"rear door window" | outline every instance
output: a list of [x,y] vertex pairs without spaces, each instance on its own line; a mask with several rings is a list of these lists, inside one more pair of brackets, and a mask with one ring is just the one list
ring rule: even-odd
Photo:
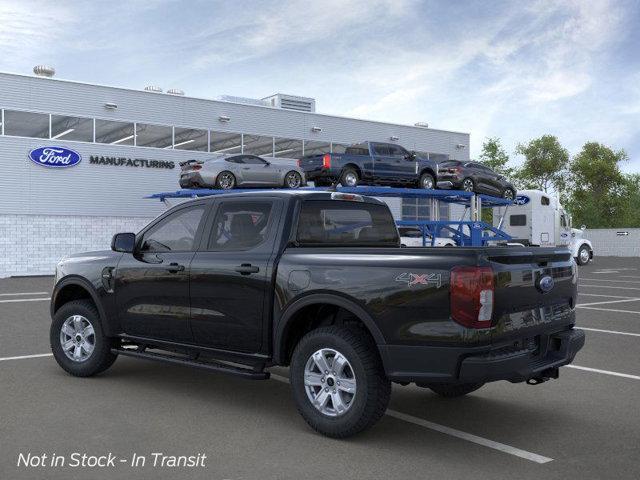
[[331,200],[310,200],[302,203],[298,224],[297,237],[298,243],[302,245],[327,246],[351,245],[372,246],[396,246],[400,243],[394,220],[387,206],[383,205],[358,202]]
[[219,204],[211,229],[207,246],[207,251],[250,250],[263,244],[267,238],[272,221],[273,202],[268,200],[262,201],[224,201]]
[[387,145],[381,144],[374,144],[373,147],[376,155],[381,156],[389,156],[390,154],[389,148]]

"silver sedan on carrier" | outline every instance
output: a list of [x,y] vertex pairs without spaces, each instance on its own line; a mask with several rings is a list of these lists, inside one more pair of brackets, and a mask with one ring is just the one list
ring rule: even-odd
[[180,183],[180,188],[208,188],[231,189],[238,187],[282,187],[295,189],[307,184],[303,171],[294,159],[272,158],[266,159],[255,155],[243,154],[235,154],[233,155],[221,155],[208,160],[191,160],[180,163],[181,168]]

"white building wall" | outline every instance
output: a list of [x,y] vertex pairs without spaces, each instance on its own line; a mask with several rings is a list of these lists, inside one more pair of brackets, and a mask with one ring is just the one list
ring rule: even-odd
[[135,217],[127,217],[48,215],[0,215],[0,277],[19,275],[53,275],[57,262],[63,257],[73,253],[109,249],[112,236],[119,232],[138,232],[153,218]]
[[590,240],[592,243],[594,253],[594,257],[606,256],[627,257],[640,257],[640,228],[620,228],[616,229],[587,229],[584,234],[584,238]]

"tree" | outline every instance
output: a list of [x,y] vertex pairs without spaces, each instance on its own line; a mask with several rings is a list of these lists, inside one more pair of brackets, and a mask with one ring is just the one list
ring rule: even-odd
[[566,185],[566,175],[569,162],[569,152],[563,148],[556,137],[552,135],[544,135],[539,138],[531,140],[526,144],[519,144],[516,149],[516,153],[523,155],[525,159],[524,164],[516,173],[516,179],[520,185],[526,188],[535,188],[548,192],[552,187],[558,195],[563,191]]
[[490,137],[485,139],[482,148],[482,152],[479,157],[481,163],[498,173],[507,177],[513,176],[514,172],[514,168],[507,166],[510,160],[509,156],[504,149],[498,137]]
[[630,215],[635,208],[629,201],[635,194],[637,199],[639,184],[638,179],[633,176],[626,177],[620,170],[619,163],[628,159],[624,150],[614,151],[605,145],[595,142],[588,142],[583,147],[579,154],[574,157],[569,168],[571,189],[568,204],[576,225],[585,224],[592,227],[613,227],[622,226],[626,216]]

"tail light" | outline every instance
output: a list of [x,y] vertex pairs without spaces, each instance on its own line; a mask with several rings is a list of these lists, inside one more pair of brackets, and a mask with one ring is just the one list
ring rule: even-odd
[[202,165],[198,164],[194,164],[196,165],[192,165],[191,168],[193,170],[200,170],[202,167]]
[[450,298],[451,316],[455,321],[468,328],[489,328],[492,322],[494,295],[494,277],[493,270],[489,267],[474,267],[462,266],[451,269],[450,288]]
[[302,167],[302,163],[301,159],[298,159],[297,161],[297,165],[298,167]]
[[324,154],[323,157],[323,168],[327,169],[331,168],[331,155],[329,154]]

